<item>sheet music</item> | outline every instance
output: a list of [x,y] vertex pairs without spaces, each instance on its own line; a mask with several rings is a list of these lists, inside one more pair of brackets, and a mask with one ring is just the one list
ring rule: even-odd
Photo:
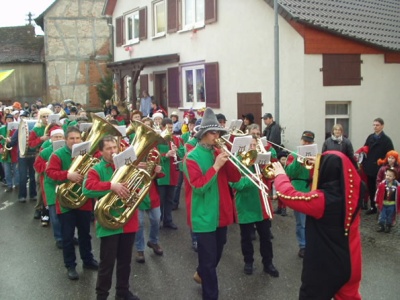
[[297,153],[301,156],[307,157],[308,156],[316,156],[318,153],[318,149],[317,144],[313,144],[309,145],[297,146]]
[[90,131],[88,130],[92,127],[93,123],[80,123],[79,125],[79,129],[81,132],[85,132]]
[[116,126],[116,127],[121,134],[123,138],[124,137],[126,136],[126,126],[124,125],[120,125],[122,126]]
[[105,119],[105,115],[104,112],[96,112],[95,115],[96,115],[104,119]]
[[237,120],[232,120],[229,127],[229,130],[232,131],[236,129],[240,129],[241,126],[243,122],[243,120],[239,119]]
[[252,139],[252,136],[245,136],[241,137],[235,137],[231,150],[232,153],[236,153],[238,152],[240,153],[244,151],[248,151],[249,150]]
[[89,141],[85,142],[81,142],[83,143],[74,144],[72,147],[72,151],[71,156],[73,158],[80,155],[83,155],[89,152],[91,144],[91,142]]
[[10,122],[8,123],[7,124],[7,129],[8,131],[18,129],[19,125],[19,122]]
[[53,148],[53,152],[65,146],[65,140],[59,140],[52,142]]
[[48,124],[52,124],[59,123],[60,117],[60,115],[58,114],[51,114],[50,116],[49,114],[48,120]]
[[270,163],[271,156],[271,152],[268,152],[264,153],[259,153],[258,152],[257,157],[255,161],[255,164],[266,165]]
[[125,165],[128,165],[133,163],[137,158],[133,146],[129,146],[126,150],[118,154],[113,157],[113,161],[116,169],[117,169]]

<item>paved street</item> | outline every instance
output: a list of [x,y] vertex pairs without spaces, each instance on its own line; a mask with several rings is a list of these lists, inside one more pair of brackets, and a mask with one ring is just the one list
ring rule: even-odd
[[[34,202],[17,203],[17,192],[5,193],[1,186],[0,200],[0,299],[95,299],[96,272],[81,269],[83,265],[79,259],[77,269],[80,276],[78,281],[68,281],[62,258],[62,252],[56,248],[52,235],[51,228],[42,228],[39,221],[33,219]],[[251,276],[243,274],[243,262],[239,244],[239,229],[237,225],[229,227],[228,240],[219,268],[220,299],[297,299],[302,264],[302,260],[297,257],[298,248],[295,240],[293,212],[289,210],[289,217],[276,216],[273,222],[275,265],[280,272],[280,278],[273,278],[263,273],[260,254],[255,255],[255,272]],[[160,235],[165,256],[159,257],[154,255],[150,249],[146,249],[146,264],[132,263],[131,285],[134,292],[143,300],[201,300],[201,288],[192,279],[196,264],[197,256],[191,249],[189,230],[185,224],[186,212],[181,202],[181,207],[173,213],[178,230],[162,229]],[[396,227],[391,234],[375,233],[375,216],[363,216],[362,225],[363,247],[363,278],[361,290],[364,299],[398,299],[400,294],[399,276],[400,272],[400,252],[399,248],[400,234]],[[93,253],[97,259],[99,255],[99,241],[92,230]],[[115,290],[112,288],[110,300],[114,298]],[[254,248],[259,249],[257,240]]]

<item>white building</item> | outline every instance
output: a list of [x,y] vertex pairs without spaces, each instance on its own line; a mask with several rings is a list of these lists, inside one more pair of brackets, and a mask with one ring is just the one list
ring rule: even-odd
[[[178,108],[181,112],[190,108],[213,107],[216,112],[222,113],[230,120],[252,111],[260,125],[263,113],[270,112],[274,115],[274,17],[273,0],[152,0],[107,0],[102,14],[112,17],[114,52],[114,63],[108,65],[118,77],[120,97],[134,101],[139,94],[139,90],[147,89],[170,112]],[[397,119],[400,109],[399,92],[400,64],[400,2],[392,0],[319,1],[279,0],[280,68],[280,99],[279,122],[285,129],[284,144],[293,150],[298,143],[303,130],[315,131],[317,144],[321,147],[327,133],[335,122],[341,123],[356,149],[361,146],[372,129],[372,120],[378,116],[385,120],[385,131],[392,139],[395,146],[400,145],[400,137],[397,133]]]

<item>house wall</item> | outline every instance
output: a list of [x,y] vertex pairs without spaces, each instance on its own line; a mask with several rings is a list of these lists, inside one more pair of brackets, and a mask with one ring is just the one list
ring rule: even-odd
[[4,70],[14,69],[14,72],[8,77],[4,81],[0,82],[0,100],[4,104],[6,100],[18,101],[22,103],[26,101],[33,103],[39,98],[43,98],[43,92],[45,89],[45,72],[44,65],[41,63],[30,64],[1,64],[0,68]]
[[[218,21],[198,30],[196,34],[189,32],[168,34],[163,38],[151,39],[152,32],[151,1],[135,1],[136,6],[132,7],[125,1],[118,1],[114,11],[114,18],[131,9],[148,6],[148,39],[132,46],[134,51],[128,52],[122,47],[115,48],[115,61],[165,54],[179,53],[181,64],[196,61],[219,62],[221,108],[214,111],[224,113],[229,121],[237,116],[236,93],[258,92],[262,94],[263,112],[274,112],[274,10],[262,0],[245,1],[237,0],[218,0]],[[283,18],[279,17],[280,41],[280,125],[285,129],[283,143],[292,150],[298,145],[302,131],[313,130],[316,134],[316,141],[321,149],[325,134],[325,101],[351,101],[350,126],[350,137],[356,149],[363,144],[367,135],[372,132],[372,122],[375,117],[382,117],[387,123],[385,130],[392,139],[395,145],[400,145],[400,140],[395,135],[394,128],[395,112],[399,111],[398,90],[396,83],[399,77],[400,64],[384,64],[383,55],[378,54],[362,55],[362,72],[363,80],[361,86],[322,87],[322,55],[304,55],[305,47],[303,37]],[[156,71],[166,70],[170,65],[143,69],[142,74],[150,74]],[[153,93],[151,81],[148,92]],[[378,99],[385,102],[379,104]],[[391,105],[395,109],[387,109]]]
[[105,75],[106,68],[106,64],[109,60],[111,32],[106,19],[101,15],[104,2],[103,0],[81,0],[77,1],[63,0],[59,0],[49,10],[45,15],[44,19],[45,35],[45,51],[47,74],[47,80],[49,97],[50,101],[61,101],[65,99],[70,99],[90,107],[95,107],[100,105],[96,90],[96,86],[100,81],[101,77]]

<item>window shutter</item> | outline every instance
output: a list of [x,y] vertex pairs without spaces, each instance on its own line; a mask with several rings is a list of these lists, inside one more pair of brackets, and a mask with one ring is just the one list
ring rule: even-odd
[[323,86],[340,86],[357,85],[361,85],[361,63],[360,54],[323,54]]
[[142,97],[142,94],[145,89],[148,93],[149,92],[148,87],[148,75],[146,74],[142,74],[144,75],[140,75],[140,97]]
[[205,2],[205,24],[209,24],[217,21],[217,0],[204,0]]
[[169,68],[167,69],[168,91],[168,106],[171,107],[179,107],[180,105],[179,81],[179,70],[178,66],[173,68]]
[[123,17],[120,17],[116,18],[115,36],[116,40],[116,46],[119,47],[123,45],[124,44],[123,37]]
[[139,10],[139,40],[143,40],[147,39],[147,7],[145,7]]
[[167,3],[167,31],[168,33],[172,33],[177,32],[179,24],[178,19],[179,14],[178,13],[178,0],[168,0]]
[[206,63],[205,66],[205,82],[206,106],[208,107],[215,108],[219,108],[220,106],[219,82],[219,67],[217,62],[213,62],[215,63]]

